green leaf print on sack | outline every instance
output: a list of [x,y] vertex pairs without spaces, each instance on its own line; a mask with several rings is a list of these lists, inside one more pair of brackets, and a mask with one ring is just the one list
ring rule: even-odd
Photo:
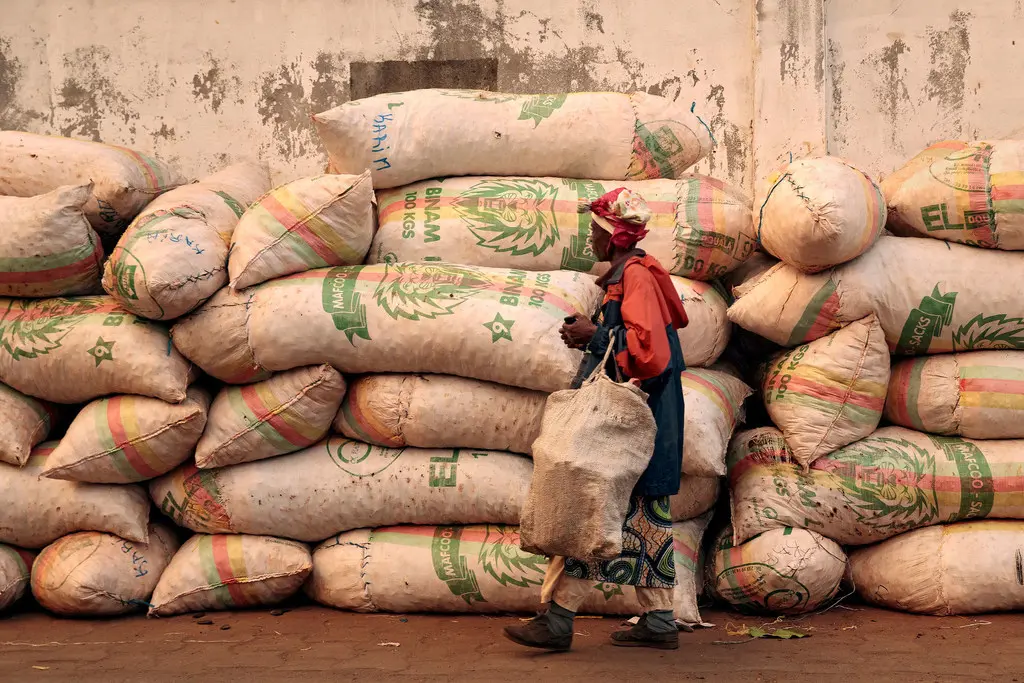
[[411,321],[428,320],[450,314],[462,303],[484,289],[488,283],[482,272],[465,266],[399,263],[387,265],[384,275],[374,294],[378,306],[394,319],[406,319]]
[[537,180],[496,179],[482,181],[461,194],[453,202],[453,208],[466,223],[480,246],[501,253],[510,252],[513,256],[540,255],[560,238],[554,204],[559,187]]
[[954,351],[992,349],[1024,349],[1024,320],[1017,318],[1009,318],[1001,314],[989,316],[984,316],[979,314],[955,331],[952,338]]
[[519,546],[519,539],[517,527],[502,525],[487,525],[484,538],[479,554],[479,560],[484,570],[503,586],[513,585],[526,588],[531,585],[542,585],[545,572],[546,557],[524,552]]
[[34,359],[61,347],[63,339],[89,314],[100,307],[101,300],[92,296],[75,299],[58,298],[38,300],[9,299],[7,309],[0,320],[0,345],[15,361],[25,358]]
[[938,503],[935,488],[936,460],[930,452],[908,441],[883,437],[871,437],[839,450],[829,457],[832,473],[841,487],[843,496],[859,523],[871,528],[885,530],[891,535],[932,523],[938,516]]
[[549,94],[545,95],[533,95],[523,104],[521,112],[519,116],[519,120],[527,120],[532,119],[535,124],[535,129],[544,120],[548,118],[557,110],[563,106],[567,98],[566,94]]

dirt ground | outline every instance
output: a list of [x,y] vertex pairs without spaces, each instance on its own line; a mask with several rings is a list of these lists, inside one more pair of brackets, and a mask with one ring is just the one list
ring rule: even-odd
[[157,620],[135,617],[106,620],[63,620],[32,610],[0,619],[0,681],[255,681],[440,680],[606,680],[633,681],[643,676],[669,681],[900,681],[1024,681],[1024,617],[1017,615],[937,618],[912,616],[852,605],[786,624],[806,631],[811,637],[790,641],[762,640],[734,643],[742,638],[727,633],[741,625],[762,625],[767,620],[710,610],[703,615],[717,627],[681,635],[682,648],[675,652],[614,648],[607,643],[608,634],[620,626],[617,619],[578,619],[573,652],[543,653],[518,647],[500,636],[501,628],[518,617],[398,615],[361,615],[296,604],[277,617],[268,609],[245,612],[206,614],[213,624],[202,624],[190,615]]

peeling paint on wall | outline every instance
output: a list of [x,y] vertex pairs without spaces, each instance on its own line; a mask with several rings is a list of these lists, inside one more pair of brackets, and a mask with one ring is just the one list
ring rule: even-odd
[[910,52],[909,48],[902,38],[895,38],[889,45],[870,55],[866,61],[868,65],[877,70],[880,76],[880,82],[875,88],[879,108],[882,112],[887,126],[887,142],[903,151],[900,136],[900,130],[912,109],[909,92],[906,81],[907,67],[901,63],[901,57]]
[[962,113],[966,84],[966,70],[971,60],[971,52],[969,23],[972,13],[957,10],[949,15],[950,26],[944,30],[936,30],[930,26],[926,31],[930,52],[929,62],[931,67],[928,73],[925,93],[929,100],[937,100],[943,115],[947,117],[953,122],[952,128],[958,136],[962,131]]

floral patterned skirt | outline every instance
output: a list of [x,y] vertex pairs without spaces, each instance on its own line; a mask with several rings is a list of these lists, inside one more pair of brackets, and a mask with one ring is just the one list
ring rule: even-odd
[[669,496],[650,497],[644,496],[632,496],[623,526],[623,548],[621,554],[614,559],[588,562],[570,558],[565,558],[565,574],[584,580],[652,588],[673,588],[676,578],[673,551],[673,533]]

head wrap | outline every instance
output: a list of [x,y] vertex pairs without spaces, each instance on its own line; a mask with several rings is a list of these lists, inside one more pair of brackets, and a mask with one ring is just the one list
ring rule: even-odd
[[579,211],[592,213],[594,221],[601,227],[612,235],[611,243],[619,249],[629,249],[646,236],[648,232],[645,227],[651,216],[651,211],[641,196],[625,188],[618,188],[607,193],[590,203],[581,206]]

